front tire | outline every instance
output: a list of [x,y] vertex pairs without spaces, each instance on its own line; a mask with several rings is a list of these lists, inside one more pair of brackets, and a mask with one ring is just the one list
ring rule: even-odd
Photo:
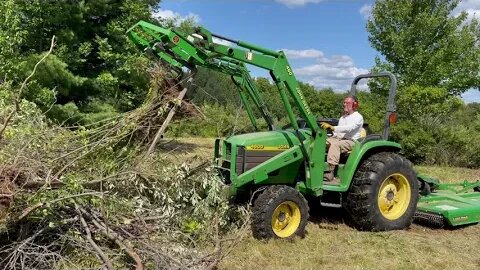
[[364,161],[355,174],[352,184],[348,193],[345,207],[351,218],[355,226],[362,230],[375,231],[379,231],[396,230],[408,228],[412,223],[419,195],[419,189],[416,174],[411,163],[405,158],[395,153],[387,152],[382,152],[371,156]]
[[305,229],[309,216],[309,209],[308,204],[304,197],[295,189],[291,187],[283,185],[268,186],[258,197],[254,202],[252,224],[252,228],[253,236],[258,239],[279,238],[289,238],[297,235],[303,237],[305,233]]

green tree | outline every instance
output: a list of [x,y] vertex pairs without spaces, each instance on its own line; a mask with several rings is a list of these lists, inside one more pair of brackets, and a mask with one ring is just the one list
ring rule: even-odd
[[21,46],[25,41],[29,30],[22,27],[22,17],[19,11],[20,11],[15,0],[6,0],[0,2],[0,12],[3,14],[0,18],[0,80],[3,80],[10,75],[14,73],[15,65],[18,61]]
[[[156,22],[151,13],[159,4],[160,0],[100,0],[96,1],[86,0],[77,1],[8,0],[0,2],[0,12],[5,15],[0,20],[0,75],[19,84],[32,68],[41,53],[49,48],[50,40],[54,34],[57,38],[57,45],[54,52],[56,56],[44,62],[28,87],[27,98],[46,108],[50,108],[46,103],[56,101],[50,113],[54,118],[64,112],[69,114],[73,111],[95,113],[105,113],[105,108],[113,113],[130,110],[142,102],[148,90],[149,76],[147,72],[148,61],[128,40],[124,32],[140,19]],[[109,106],[98,106],[99,102],[111,105]]]
[[197,104],[209,103],[212,104],[239,104],[240,100],[237,87],[231,80],[230,76],[205,68],[199,67],[193,81],[193,85],[187,93],[187,97]]
[[467,21],[467,14],[464,12],[455,17],[453,11],[458,4],[459,0],[426,0],[422,1],[410,0],[377,0],[372,10],[372,16],[367,25],[367,29],[372,46],[384,56],[387,63],[376,62],[378,66],[391,66],[393,71],[398,77],[401,85],[409,85],[430,86],[446,88],[452,94],[460,94],[471,88],[479,88],[480,82],[480,30],[478,20]]
[[400,92],[397,99],[399,120],[397,125],[394,125],[392,129],[392,138],[401,143],[408,158],[415,162],[420,162],[448,164],[457,163],[456,165],[460,165],[459,160],[465,157],[465,152],[461,151],[466,144],[464,140],[469,138],[462,133],[463,128],[455,119],[455,112],[461,110],[464,106],[463,102],[457,97],[451,96],[445,88],[423,87],[413,85]]
[[266,78],[256,78],[255,82],[260,93],[262,97],[267,105],[268,109],[276,120],[286,117],[286,113],[281,99],[279,91],[275,84],[271,82]]

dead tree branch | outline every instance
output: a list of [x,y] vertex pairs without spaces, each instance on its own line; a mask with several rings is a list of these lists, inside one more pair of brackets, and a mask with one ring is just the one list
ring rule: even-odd
[[112,230],[108,230],[104,224],[93,215],[85,210],[80,208],[80,210],[83,214],[89,217],[94,225],[108,238],[113,241],[131,257],[135,261],[136,265],[136,270],[143,270],[144,266],[142,261],[140,257],[134,250],[128,242],[126,242],[124,238]]
[[0,141],[2,140],[4,132],[6,129],[9,123],[15,114],[19,111],[20,111],[20,105],[24,89],[25,89],[28,82],[34,75],[35,74],[38,67],[52,52],[54,47],[55,47],[55,36],[53,36],[51,40],[51,45],[49,50],[36,64],[30,75],[24,80],[21,86],[19,91],[16,96],[14,100],[14,104],[15,106],[14,108],[7,117],[4,122],[3,125],[0,130]]
[[106,254],[105,254],[95,242],[92,238],[91,232],[80,210],[80,208],[76,203],[75,205],[75,209],[79,218],[81,222],[81,224],[84,229],[86,234],[86,238],[95,251],[100,257],[108,270],[112,270],[114,269],[113,265]]
[[57,202],[69,199],[86,196],[98,196],[103,195],[103,193],[97,192],[87,192],[89,193],[85,193],[77,194],[73,195],[55,199],[51,201],[38,203],[34,205],[23,210],[21,214],[15,219],[14,223],[17,223],[25,218],[30,214],[37,209],[49,204],[53,204]]
[[[174,104],[167,116],[161,127],[158,131],[154,138],[154,139],[149,148],[146,155],[150,155],[153,151],[159,139],[163,137],[163,134],[174,115],[179,105],[175,104]],[[184,88],[179,94],[177,98],[180,102],[180,105],[187,91],[187,88]]]

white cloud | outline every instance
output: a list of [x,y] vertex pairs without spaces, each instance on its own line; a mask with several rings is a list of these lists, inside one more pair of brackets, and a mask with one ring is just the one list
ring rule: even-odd
[[[163,10],[161,9],[152,14],[154,17],[168,20],[172,20],[177,19],[177,24],[180,24],[181,22],[189,19],[193,19],[196,23],[200,23],[200,18],[197,14],[191,13],[185,16],[183,16],[179,13],[175,12],[171,10]],[[233,46],[233,43],[232,43],[228,41],[213,37],[213,42],[219,44],[220,44],[228,46]]]
[[324,56],[322,51],[317,50],[313,49],[301,50],[302,51],[296,50],[282,49],[282,50],[286,55],[289,59],[295,59],[314,58],[319,58]]
[[157,11],[153,14],[154,17],[159,18],[169,19],[173,19],[177,17],[181,17],[182,16],[178,13],[174,12],[170,10],[161,10],[161,9]]
[[371,15],[372,9],[372,5],[370,4],[365,4],[360,8],[359,12],[362,16],[365,19],[369,19],[369,18]]
[[172,20],[176,19],[178,24],[186,20],[192,20],[198,24],[201,20],[199,15],[192,13],[187,14],[189,15],[184,16],[179,13],[175,12],[171,10],[166,10],[160,9],[153,13],[153,16],[156,18],[163,19]]
[[468,15],[469,20],[473,19],[474,17],[478,19],[480,19],[480,0],[462,0],[453,12],[453,16],[457,16],[463,11],[465,11]]
[[275,0],[275,1],[285,5],[289,7],[296,7],[303,6],[309,3],[319,3],[325,1],[323,0]]
[[[300,81],[306,82],[311,84],[318,88],[325,88],[330,87],[337,91],[344,91],[349,89],[353,78],[361,74],[369,73],[368,69],[356,67],[352,57],[345,55],[333,55],[329,57],[326,57],[323,52],[315,49],[301,50],[294,50],[284,49],[284,51],[294,67],[294,73]],[[306,64],[299,64],[300,61],[305,61],[305,59],[313,60],[314,63]]]

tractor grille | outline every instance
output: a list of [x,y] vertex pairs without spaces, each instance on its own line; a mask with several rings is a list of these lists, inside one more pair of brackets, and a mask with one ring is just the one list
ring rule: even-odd
[[243,147],[239,147],[237,152],[236,167],[236,174],[239,175],[253,168],[275,156],[279,154],[285,150],[271,151],[265,151],[247,150]]
[[219,168],[219,172],[225,184],[230,184],[231,182],[231,176],[230,172],[231,164],[231,145],[230,143],[226,143],[225,145],[226,149],[225,147],[226,154],[224,158],[222,158],[221,162],[221,167]]
[[284,151],[285,150],[269,151],[246,150],[244,146],[238,146],[236,151],[236,160],[231,160],[232,156],[232,145],[229,143],[225,143],[225,156],[222,160],[221,168],[219,168],[223,179],[226,184],[231,184],[231,175],[232,161],[235,165],[235,174],[238,176],[262,163]]

